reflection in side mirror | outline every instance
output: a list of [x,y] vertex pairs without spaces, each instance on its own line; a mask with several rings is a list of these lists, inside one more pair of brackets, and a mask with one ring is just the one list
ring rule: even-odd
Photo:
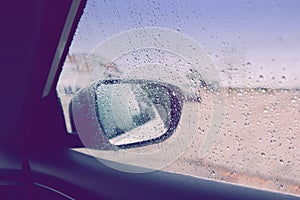
[[141,146],[160,142],[168,138],[173,133],[177,126],[180,118],[182,106],[182,96],[178,88],[167,84],[142,80],[107,80],[98,83],[96,89],[96,108],[98,120],[103,132],[106,136],[111,144],[115,145],[121,148],[127,148]]

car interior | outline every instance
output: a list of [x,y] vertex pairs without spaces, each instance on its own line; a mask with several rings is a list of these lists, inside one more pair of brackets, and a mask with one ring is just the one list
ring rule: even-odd
[[[300,199],[292,195],[213,180],[157,170],[145,173],[130,173],[116,170],[100,162],[94,157],[72,150],[72,148],[86,146],[77,134],[69,134],[66,129],[60,103],[57,97],[56,86],[61,71],[78,24],[86,4],[86,0],[36,0],[24,1],[1,1],[0,12],[1,29],[0,33],[1,97],[0,169],[0,199],[119,199],[256,199]],[[180,102],[177,98],[172,100]]]

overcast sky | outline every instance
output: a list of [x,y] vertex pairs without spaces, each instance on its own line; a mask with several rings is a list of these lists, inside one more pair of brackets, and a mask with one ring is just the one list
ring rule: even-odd
[[72,44],[70,52],[74,54],[91,52],[97,45],[115,34],[136,28],[147,27],[162,27],[178,31],[189,36],[198,42],[208,54],[218,69],[224,85],[246,87],[300,87],[300,1],[285,0],[279,1],[272,0],[240,1],[229,0],[225,1],[218,0],[214,1],[210,0],[201,1],[195,0],[184,1],[180,0],[161,1],[129,0],[107,1],[93,0],[88,2]]

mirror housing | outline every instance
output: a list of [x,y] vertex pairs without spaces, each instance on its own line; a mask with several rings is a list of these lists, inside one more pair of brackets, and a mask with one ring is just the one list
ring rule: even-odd
[[184,98],[182,92],[178,87],[165,83],[146,80],[106,80],[100,81],[93,85],[82,90],[72,99],[71,104],[73,123],[84,145],[88,148],[105,150],[104,149],[132,148],[159,143],[170,137],[178,125],[181,116],[181,112]]

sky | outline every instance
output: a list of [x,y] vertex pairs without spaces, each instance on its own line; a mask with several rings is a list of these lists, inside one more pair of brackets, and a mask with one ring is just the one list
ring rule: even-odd
[[294,0],[283,0],[279,1],[263,0],[242,1],[232,0],[162,0],[158,1],[134,0],[90,0],[87,4],[83,15],[81,19],[70,49],[70,54],[88,54],[100,43],[115,35],[128,30],[145,27],[161,27],[177,31],[190,37],[198,43],[208,55],[218,70],[223,85],[234,87],[264,87],[287,88],[300,88],[300,1]]

